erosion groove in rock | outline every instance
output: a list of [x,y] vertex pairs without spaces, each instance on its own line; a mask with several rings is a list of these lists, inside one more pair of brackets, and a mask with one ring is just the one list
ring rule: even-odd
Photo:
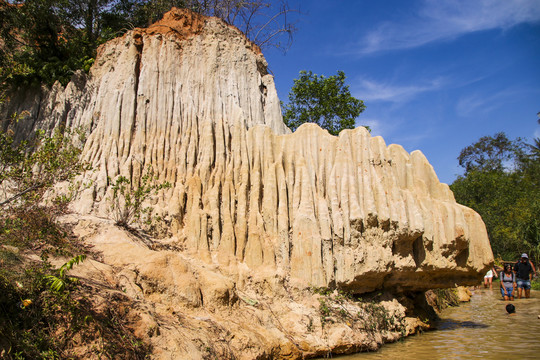
[[[95,170],[85,176],[93,180],[91,188],[84,190],[74,207],[78,212],[107,216],[110,179],[123,174],[136,184],[149,166],[160,181],[168,181],[173,185],[153,200],[153,207],[172,222],[173,235],[182,241],[186,253],[221,267],[224,273],[234,274],[243,265],[263,276],[277,274],[300,286],[336,286],[360,293],[388,287],[400,291],[454,286],[455,282],[471,285],[491,263],[492,255],[484,224],[477,213],[456,203],[447,185],[439,182],[433,168],[420,151],[408,153],[398,145],[387,146],[381,137],[373,137],[363,128],[343,131],[337,138],[313,124],[302,125],[293,135],[283,123],[273,77],[266,72],[267,64],[259,49],[234,28],[219,20],[180,10],[172,10],[161,21],[147,29],[136,29],[103,45],[88,78],[78,74],[64,90],[58,84],[44,94],[30,93],[25,106],[31,112],[19,130],[19,137],[37,127],[51,129],[61,124],[86,128],[88,136],[82,156]],[[14,99],[3,109],[4,114],[26,108]]]

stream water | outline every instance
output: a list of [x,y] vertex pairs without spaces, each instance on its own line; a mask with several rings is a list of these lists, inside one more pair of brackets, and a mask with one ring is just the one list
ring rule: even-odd
[[340,360],[399,359],[540,359],[540,291],[531,291],[531,298],[512,301],[516,308],[516,315],[508,316],[505,309],[507,302],[501,300],[499,289],[494,286],[494,290],[475,290],[470,302],[457,307],[444,310],[440,316],[441,320],[437,324],[438,330],[426,332],[407,338],[400,342],[384,345],[378,352],[362,353],[339,357]]

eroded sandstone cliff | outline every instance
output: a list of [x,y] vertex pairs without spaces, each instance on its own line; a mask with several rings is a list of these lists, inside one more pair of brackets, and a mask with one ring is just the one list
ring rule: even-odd
[[[477,213],[456,203],[447,185],[440,183],[433,169],[420,151],[408,153],[398,145],[386,146],[382,137],[373,137],[363,128],[344,131],[337,137],[312,124],[303,125],[292,135],[283,123],[273,78],[267,71],[267,63],[257,47],[251,43],[236,29],[215,18],[208,18],[182,10],[172,10],[159,22],[146,29],[136,29],[103,45],[88,77],[78,73],[66,88],[56,85],[50,90],[15,94],[1,111],[5,114],[28,109],[29,114],[17,129],[20,139],[36,128],[52,129],[60,125],[85,128],[88,135],[82,156],[95,169],[84,176],[92,185],[83,191],[72,207],[77,213],[108,217],[111,180],[122,174],[136,184],[149,166],[160,180],[173,184],[152,200],[152,207],[170,223],[171,236],[167,241],[176,250],[159,255],[126,253],[124,258],[111,255],[107,264],[125,267],[136,263],[133,273],[148,272],[152,278],[152,267],[172,270],[161,277],[168,301],[201,305],[203,283],[224,283],[228,300],[252,282],[285,282],[298,290],[312,286],[338,288],[359,294],[383,288],[396,293],[475,283],[493,259],[484,224]],[[176,283],[174,279],[182,274],[203,274],[183,266],[186,257],[211,267],[214,278],[199,277],[192,289],[186,279]],[[144,269],[140,260],[129,256],[142,256],[149,261]],[[163,295],[155,296],[155,302],[163,304]],[[276,339],[284,338],[286,331],[282,331]],[[337,336],[331,348],[338,348]]]

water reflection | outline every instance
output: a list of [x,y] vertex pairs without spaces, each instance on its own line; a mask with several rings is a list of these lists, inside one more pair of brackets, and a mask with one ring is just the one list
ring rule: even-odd
[[439,324],[437,328],[437,330],[441,331],[442,330],[453,330],[459,328],[484,328],[488,327],[488,325],[480,323],[476,323],[472,321],[464,321],[452,319],[446,319],[443,321],[439,322]]
[[401,342],[384,345],[379,351],[371,353],[362,353],[338,358],[341,360],[388,359],[505,359],[540,359],[540,291],[532,291],[530,299],[516,300],[512,302],[516,307],[516,315],[509,316],[505,309],[507,302],[501,301],[498,289],[493,291],[485,290],[476,290],[470,302],[456,308],[451,308],[444,311],[441,316],[441,321],[436,325],[439,330],[425,333],[410,337]]

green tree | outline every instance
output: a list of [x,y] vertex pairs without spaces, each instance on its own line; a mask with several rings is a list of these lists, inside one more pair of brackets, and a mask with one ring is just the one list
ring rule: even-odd
[[508,167],[509,164],[513,165],[517,165],[516,160],[523,156],[525,148],[523,141],[519,138],[513,141],[507,138],[505,133],[500,132],[492,136],[486,136],[482,137],[475,143],[463,149],[458,157],[459,165],[463,167],[467,173],[474,170],[487,171],[494,170],[501,171]]
[[97,9],[105,9],[103,4],[110,1],[84,0],[71,1],[65,0],[28,0],[24,1],[16,0],[11,3],[0,3],[0,13],[3,17],[0,30],[4,43],[0,51],[0,84],[51,84],[58,80],[65,85],[70,79],[75,71],[81,69],[88,70],[95,55],[97,34],[99,29]]
[[357,99],[352,96],[349,90],[349,86],[345,84],[345,75],[343,71],[338,71],[337,75],[327,77],[314,74],[310,71],[301,71],[299,79],[295,79],[288,98],[290,102],[283,107],[283,116],[286,125],[294,131],[301,125],[308,122],[315,123],[327,130],[333,135],[337,135],[341,130],[354,128],[356,118],[364,111],[365,106],[362,100]]
[[531,258],[537,263],[540,259],[540,204],[540,158],[537,151],[537,146],[540,140],[535,138],[535,145],[526,144],[520,139],[511,140],[503,133],[499,133],[492,136],[486,136],[481,138],[475,143],[463,149],[458,158],[460,164],[465,170],[464,174],[458,177],[451,186],[457,201],[462,204],[472,208],[481,215],[485,223],[493,250],[495,254],[509,260],[513,259],[522,252],[528,252]]
[[[66,86],[75,71],[82,70],[88,71],[96,55],[97,46],[135,27],[145,27],[158,20],[173,7],[186,8],[205,15],[219,17],[229,24],[238,27],[249,39],[262,48],[273,46],[285,50],[290,46],[295,28],[290,15],[299,11],[290,8],[286,0],[277,2],[258,0],[247,1],[233,0],[204,1],[200,0],[16,0],[8,1],[0,0],[0,72],[0,85],[23,84],[46,84],[51,85],[57,80]],[[283,42],[283,34],[288,41]]]

